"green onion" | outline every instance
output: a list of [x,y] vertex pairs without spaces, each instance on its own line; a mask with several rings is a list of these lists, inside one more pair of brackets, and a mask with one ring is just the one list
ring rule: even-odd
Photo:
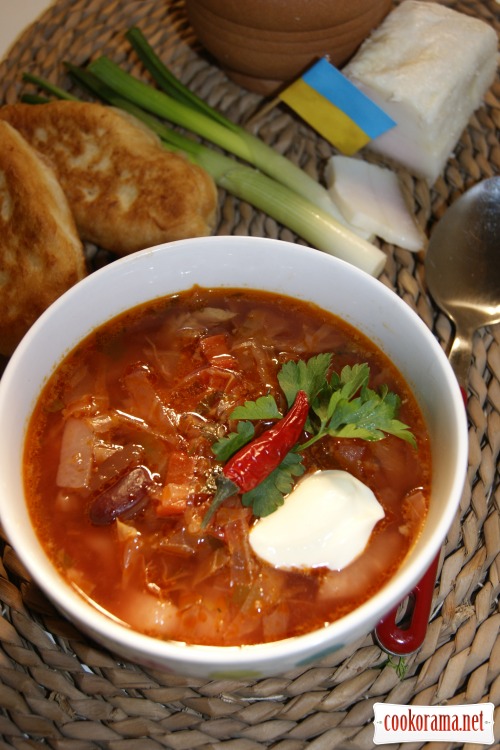
[[39,96],[40,95],[26,93],[21,96],[21,102],[28,104],[45,104],[51,101],[45,97]]
[[218,185],[233,195],[248,202],[294,232],[315,247],[350,263],[375,276],[380,275],[387,258],[383,252],[339,223],[328,213],[317,207],[289,188],[255,169],[237,163],[232,160],[205,147],[195,157],[198,164],[206,169],[212,176]]
[[157,55],[138,27],[132,27],[125,35],[132,45],[139,58],[161,89],[174,98],[207,115],[224,126],[238,133],[241,128],[195,94],[187,87],[168,69]]
[[23,80],[39,86],[48,92],[61,99],[75,101],[77,100],[77,98],[58,86],[36,75],[27,72],[23,74]]

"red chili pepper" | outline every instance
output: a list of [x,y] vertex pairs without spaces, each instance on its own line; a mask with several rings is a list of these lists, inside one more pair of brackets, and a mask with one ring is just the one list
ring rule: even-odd
[[309,411],[309,403],[305,391],[298,391],[293,405],[284,418],[241,449],[227,462],[223,469],[223,475],[235,484],[238,492],[248,492],[260,484],[280,463],[297,442],[303,430]]
[[249,492],[260,484],[280,463],[297,442],[303,430],[309,411],[309,401],[306,393],[301,390],[297,394],[293,405],[287,413],[284,418],[239,450],[226,464],[219,479],[216,494],[203,522],[204,527],[219,505],[226,499],[238,493]]

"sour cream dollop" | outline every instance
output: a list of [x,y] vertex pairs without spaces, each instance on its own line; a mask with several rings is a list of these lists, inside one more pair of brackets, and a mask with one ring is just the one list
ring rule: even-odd
[[255,553],[273,566],[281,569],[327,567],[333,570],[342,570],[364,551],[375,524],[385,516],[384,511],[371,489],[348,472],[337,470],[325,470],[313,473],[301,480],[286,498],[284,504],[270,515],[260,519],[250,531],[250,544]]

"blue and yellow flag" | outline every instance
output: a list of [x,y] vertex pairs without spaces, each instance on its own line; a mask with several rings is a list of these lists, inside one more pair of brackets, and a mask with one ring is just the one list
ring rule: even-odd
[[289,106],[318,132],[344,154],[351,155],[355,153],[370,141],[396,125],[388,115],[334,67],[326,58],[322,58],[306,71],[307,72],[279,94],[279,98]]

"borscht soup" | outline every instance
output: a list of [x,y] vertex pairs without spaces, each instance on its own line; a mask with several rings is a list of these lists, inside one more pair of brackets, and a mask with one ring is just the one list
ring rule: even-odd
[[431,476],[430,444],[424,420],[408,384],[382,351],[364,335],[334,315],[310,303],[255,289],[196,288],[140,305],[99,327],[64,358],[44,387],[30,421],[25,442],[24,485],[33,526],[54,566],[78,593],[127,627],[157,638],[204,645],[229,646],[270,642],[310,632],[341,618],[367,600],[391,578],[419,537],[428,511]]

